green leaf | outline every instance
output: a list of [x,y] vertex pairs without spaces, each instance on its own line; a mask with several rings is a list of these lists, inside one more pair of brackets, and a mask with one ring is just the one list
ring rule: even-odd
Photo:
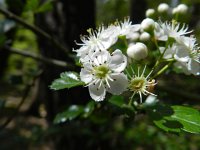
[[55,125],[56,124],[61,123],[67,122],[65,121],[70,121],[74,119],[80,115],[80,114],[84,112],[83,106],[73,105],[71,105],[67,110],[61,113],[57,114],[54,120]]
[[35,12],[35,10],[37,10],[39,6],[39,0],[27,0],[27,2],[25,6],[25,11],[31,11]]
[[108,101],[110,103],[115,106],[116,106],[120,109],[119,112],[125,114],[130,117],[133,117],[135,114],[135,109],[131,106],[126,104],[124,100],[124,97],[122,96],[115,95],[111,97]]
[[172,107],[174,111],[174,115],[172,115],[172,118],[178,121],[183,125],[182,130],[187,131],[185,132],[196,133],[200,133],[200,112],[197,110],[189,107],[181,106],[172,106]]
[[89,117],[94,110],[95,108],[95,102],[93,100],[91,101],[85,106],[84,111],[83,117],[87,118],[88,117]]
[[173,132],[177,133],[183,131],[189,132],[192,133],[200,133],[200,112],[197,110],[189,107],[183,106],[171,106],[161,105],[159,104],[147,110],[148,113],[151,118],[155,124],[157,126],[165,131],[169,132]]
[[79,78],[78,74],[74,72],[63,72],[62,74],[61,72],[60,78],[53,81],[51,85],[50,84],[50,88],[54,90],[58,90],[67,88],[71,88],[77,86],[84,85],[84,82],[80,81]]
[[53,9],[53,7],[52,0],[49,0],[47,1],[40,6],[39,7],[36,11],[36,13],[39,13],[49,11]]
[[111,97],[108,101],[112,104],[118,107],[122,107],[125,103],[123,98],[124,97],[115,95]]

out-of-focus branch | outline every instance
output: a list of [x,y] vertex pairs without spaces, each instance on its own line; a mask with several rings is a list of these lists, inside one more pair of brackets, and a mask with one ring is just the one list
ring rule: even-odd
[[19,112],[19,110],[24,103],[26,99],[27,98],[29,93],[30,93],[31,89],[31,88],[34,84],[36,79],[39,77],[42,72],[43,71],[39,71],[39,73],[34,77],[30,83],[26,85],[24,92],[24,93],[21,100],[18,105],[14,111],[7,119],[1,126],[0,124],[0,130],[3,130],[14,118]]
[[32,30],[35,33],[39,36],[40,36],[46,39],[54,45],[55,45],[55,47],[62,51],[66,53],[69,53],[69,50],[64,47],[56,40],[51,36],[36,26],[35,26],[24,21],[23,19],[9,11],[4,9],[0,7],[0,13],[1,13],[7,17],[8,18],[13,20],[22,25],[28,29]]
[[27,57],[33,58],[34,59],[45,63],[51,65],[62,67],[67,68],[72,68],[70,69],[74,68],[74,65],[67,63],[63,61],[52,59],[47,58],[43,56],[28,52],[21,50],[17,50],[19,49],[12,48],[8,46],[5,46],[5,49],[13,53]]
[[158,90],[159,88],[160,90],[168,92],[176,95],[187,99],[200,101],[200,95],[198,94],[196,94],[184,91],[185,90],[175,88],[173,87],[169,87],[162,85],[158,86]]

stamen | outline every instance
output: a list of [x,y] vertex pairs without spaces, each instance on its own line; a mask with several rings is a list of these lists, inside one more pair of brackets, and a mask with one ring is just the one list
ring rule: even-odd
[[110,81],[114,81],[108,74],[107,77]]
[[142,103],[142,95],[140,91],[139,93],[140,99],[140,103]]
[[105,79],[106,82],[109,88],[110,88],[110,85],[107,79]]
[[146,76],[146,79],[148,79],[148,77],[152,74],[153,70],[149,71],[151,72]]
[[143,76],[146,69],[146,64],[141,75],[142,76]]

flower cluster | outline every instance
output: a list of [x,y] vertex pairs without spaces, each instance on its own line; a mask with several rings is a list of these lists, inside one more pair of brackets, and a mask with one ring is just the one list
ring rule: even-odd
[[[159,65],[163,62],[173,64],[174,66],[182,69],[184,73],[188,74],[199,75],[200,73],[200,55],[199,48],[194,37],[190,35],[192,31],[189,31],[187,26],[176,21],[156,21],[150,18],[146,18],[139,24],[133,24],[129,19],[106,26],[102,25],[97,30],[88,29],[89,34],[85,36],[81,36],[82,43],[76,43],[81,46],[79,49],[74,50],[79,58],[82,68],[80,74],[80,79],[88,86],[90,95],[95,101],[100,101],[104,100],[107,92],[108,92],[114,95],[119,95],[126,91],[132,92],[131,100],[135,94],[138,94],[141,102],[142,102],[142,95],[154,95],[150,89],[157,84],[153,78],[164,72],[168,68],[166,67],[160,69]],[[169,9],[166,5],[162,4],[157,11],[163,12]],[[176,9],[182,11],[183,7],[182,5]],[[148,10],[148,15],[153,13],[153,10]],[[154,56],[155,51],[159,55]],[[140,71],[142,65],[144,69]]]

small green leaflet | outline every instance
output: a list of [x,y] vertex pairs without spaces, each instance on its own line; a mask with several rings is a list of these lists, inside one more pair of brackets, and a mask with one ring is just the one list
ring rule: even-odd
[[39,13],[49,11],[53,9],[53,5],[52,1],[53,2],[52,0],[48,0],[43,3],[42,4],[40,0],[28,0],[25,6],[25,11],[31,11],[35,13]]
[[171,106],[161,105],[157,105],[153,107],[152,107],[146,111],[148,111],[148,113],[155,124],[157,126],[165,131],[169,132],[173,132],[177,133],[183,131],[191,133],[195,133],[200,134],[200,112],[197,110],[189,107],[183,106]]
[[71,105],[67,110],[61,113],[57,114],[54,120],[55,125],[56,124],[61,123],[67,122],[65,121],[70,121],[74,119],[80,115],[80,114],[84,112],[83,106],[75,105]]
[[82,85],[86,84],[85,83],[79,80],[79,75],[75,72],[64,72],[60,74],[60,78],[57,79],[53,81],[51,85],[50,86],[51,89],[56,90],[62,90],[60,89],[70,88]]
[[94,101],[90,101],[89,103],[84,106],[80,105],[71,105],[69,108],[62,112],[57,114],[54,120],[55,125],[56,124],[61,123],[67,122],[65,121],[70,121],[78,117],[88,118],[91,115],[95,108],[95,103]]
[[120,107],[122,107],[125,103],[123,98],[124,97],[115,95],[111,97],[108,101],[115,106]]

